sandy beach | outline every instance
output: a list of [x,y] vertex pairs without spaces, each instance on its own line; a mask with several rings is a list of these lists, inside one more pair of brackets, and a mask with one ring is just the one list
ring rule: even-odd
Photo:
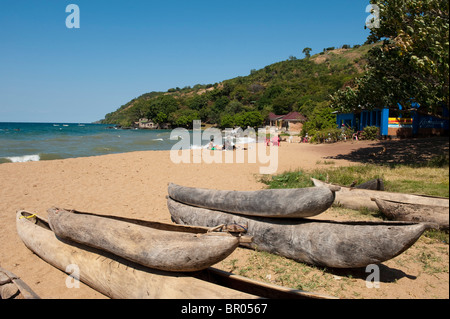
[[[46,217],[46,210],[52,206],[56,206],[101,214],[108,214],[170,223],[170,215],[166,206],[167,186],[169,182],[198,187],[235,190],[256,190],[266,187],[259,180],[259,164],[213,164],[175,164],[170,160],[170,151],[147,151],[82,158],[36,162],[0,164],[0,265],[21,277],[41,298],[105,298],[102,294],[81,283],[80,289],[67,289],[65,283],[67,275],[43,261],[24,246],[16,231],[15,216],[17,210],[24,209]],[[327,158],[334,157],[332,166],[361,164],[344,157],[358,149],[375,147],[377,142],[358,141],[325,145],[296,144],[284,143],[279,147],[277,174],[299,168],[309,169],[323,164],[319,162]],[[446,276],[435,279],[437,285],[445,285],[432,292],[439,298],[448,298],[448,263]],[[395,289],[401,291],[417,284],[426,286],[420,279],[418,274],[414,274],[415,279],[410,279],[406,276],[399,280]],[[417,295],[385,292],[385,298],[422,298],[420,289],[411,288]],[[238,249],[237,256],[251,254],[250,250]],[[408,274],[412,271],[396,266],[398,270]]]

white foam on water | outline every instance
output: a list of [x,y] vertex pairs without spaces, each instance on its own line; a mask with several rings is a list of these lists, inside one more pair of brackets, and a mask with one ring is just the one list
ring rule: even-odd
[[236,140],[236,144],[244,144],[253,143],[257,142],[255,138],[249,137],[237,137]]
[[192,143],[190,149],[194,150],[197,149],[207,149],[209,145],[194,145]]
[[24,156],[6,157],[5,158],[13,163],[26,162],[36,161],[40,161],[40,156],[38,155],[24,155]]

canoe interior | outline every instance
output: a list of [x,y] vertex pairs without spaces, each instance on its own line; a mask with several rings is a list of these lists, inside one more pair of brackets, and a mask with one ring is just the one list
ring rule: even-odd
[[29,221],[49,231],[52,231],[48,222],[44,219],[28,212],[22,211],[21,213],[22,217],[26,218]]
[[449,226],[449,211],[447,207],[430,205],[414,204],[396,201],[379,199],[380,198],[371,198],[377,205],[382,213],[390,219],[401,221],[426,222],[435,224],[436,229],[448,230]]
[[[178,232],[199,234],[203,234],[208,232],[210,228],[203,227],[191,226],[171,224],[159,222],[142,220],[116,216],[110,215],[104,215],[92,213],[82,212],[73,210],[63,209],[69,211],[74,214],[83,215],[93,216],[115,220],[134,224],[155,229],[160,230]],[[51,208],[51,210],[60,210],[57,208]]]
[[[124,259],[116,255],[65,239],[58,239],[63,243],[97,254],[106,258],[109,258],[120,264],[122,264],[127,268],[134,268],[140,270],[170,277],[187,276],[191,276],[206,282],[218,285],[219,286],[236,290],[236,291],[264,298],[314,299],[335,299],[335,297],[298,290],[267,284],[210,267],[204,270],[191,273],[182,273],[166,272],[148,268]],[[19,213],[30,222],[48,231],[53,233],[47,221],[43,218],[24,211]],[[178,225],[174,225],[173,229],[185,228],[192,232],[199,229],[207,230],[209,228]],[[133,220],[132,221],[146,224],[159,226],[165,228],[167,224]],[[119,220],[128,220],[127,218],[115,217]]]

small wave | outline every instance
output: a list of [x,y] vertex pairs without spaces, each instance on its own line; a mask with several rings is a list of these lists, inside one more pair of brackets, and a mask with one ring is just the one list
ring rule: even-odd
[[19,156],[5,157],[2,159],[6,159],[8,163],[8,161],[13,163],[37,161],[40,161],[40,156],[38,155],[25,155],[23,156]]
[[255,143],[256,141],[256,139],[251,137],[240,137],[236,138],[236,144],[242,144]]
[[207,149],[209,145],[208,144],[206,145],[192,145],[192,143],[190,149],[194,150],[197,149]]

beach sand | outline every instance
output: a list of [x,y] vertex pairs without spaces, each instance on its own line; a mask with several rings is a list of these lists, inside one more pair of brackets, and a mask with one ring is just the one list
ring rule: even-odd
[[[16,211],[22,209],[33,212],[46,218],[48,207],[55,206],[100,214],[107,214],[172,223],[166,205],[167,185],[171,182],[187,186],[233,190],[257,190],[266,187],[260,181],[259,164],[238,163],[230,164],[175,164],[170,160],[170,151],[145,151],[84,158],[22,163],[0,164],[0,265],[18,275],[42,298],[106,298],[102,295],[82,283],[78,289],[68,289],[65,284],[67,275],[48,264],[26,248],[17,234],[15,223]],[[279,147],[277,174],[299,168],[310,169],[321,165],[325,158],[342,156],[362,148],[369,148],[376,146],[376,142],[360,141],[356,143],[349,142],[324,145],[296,144],[284,143]],[[347,159],[333,159],[333,164],[326,166],[350,165],[361,164]],[[240,249],[233,258],[244,258],[252,250]],[[438,297],[448,299],[448,270],[445,283],[447,287]],[[420,282],[406,278],[405,287],[392,288],[400,290]],[[384,297],[397,297],[396,293],[388,294]]]

